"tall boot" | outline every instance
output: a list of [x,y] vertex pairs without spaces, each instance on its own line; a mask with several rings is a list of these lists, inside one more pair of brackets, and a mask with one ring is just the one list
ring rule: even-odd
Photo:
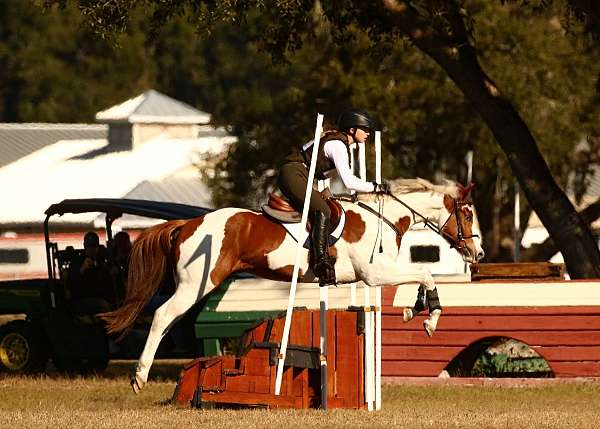
[[311,233],[314,264],[313,269],[314,274],[319,278],[319,286],[325,286],[333,285],[336,283],[334,266],[335,262],[335,258],[329,255],[329,219],[319,212],[317,212],[314,218],[314,222]]

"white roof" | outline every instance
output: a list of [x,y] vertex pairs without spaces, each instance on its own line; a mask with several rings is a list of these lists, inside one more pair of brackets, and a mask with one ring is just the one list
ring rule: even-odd
[[96,121],[102,122],[154,123],[167,124],[207,124],[210,120],[210,115],[195,108],[187,104],[167,96],[154,90],[149,90],[138,96],[130,99],[120,104],[99,112],[96,115]]
[[[52,204],[68,198],[122,198],[143,181],[157,181],[171,176],[191,165],[198,153],[221,153],[234,138],[228,137],[207,136],[199,139],[175,139],[157,138],[132,151],[112,152],[95,152],[108,145],[107,140],[101,139],[61,141],[43,148],[0,169],[0,198],[2,205],[0,212],[0,224],[20,224],[37,223],[45,219],[44,211]],[[91,213],[88,220],[82,215],[60,217],[63,222],[92,222],[97,215]],[[92,152],[100,153],[96,156],[83,156]]]

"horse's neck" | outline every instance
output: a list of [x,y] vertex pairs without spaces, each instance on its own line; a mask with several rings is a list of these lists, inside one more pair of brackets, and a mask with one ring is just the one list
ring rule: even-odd
[[[427,192],[414,192],[399,195],[398,197],[405,205],[398,202],[389,197],[384,197],[383,204],[383,215],[393,223],[399,219],[408,216],[410,219],[410,225],[424,222],[425,218],[432,222],[437,223],[440,214],[440,210],[443,206],[443,195]],[[380,200],[375,198],[369,199],[359,201],[376,212],[380,211]],[[356,203],[342,202],[342,205],[345,210],[359,209],[364,211]]]

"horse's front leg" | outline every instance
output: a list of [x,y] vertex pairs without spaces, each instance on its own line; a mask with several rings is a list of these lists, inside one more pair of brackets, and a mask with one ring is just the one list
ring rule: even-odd
[[[362,280],[370,286],[393,285],[397,285],[411,283],[419,283],[421,288],[424,292],[425,300],[427,303],[429,311],[429,317],[424,323],[424,328],[428,336],[432,336],[436,329],[438,321],[442,311],[434,279],[430,272],[427,268],[420,268],[413,272],[409,273],[390,258],[380,258],[377,262],[365,265],[359,274]],[[410,320],[415,315],[413,313],[408,320],[405,312],[402,318],[406,321]],[[416,305],[425,307],[422,298],[421,303]]]

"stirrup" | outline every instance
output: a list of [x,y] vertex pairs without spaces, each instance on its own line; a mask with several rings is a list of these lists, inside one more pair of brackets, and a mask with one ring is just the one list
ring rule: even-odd
[[334,265],[336,260],[337,259],[329,255],[324,255],[322,259],[314,264],[313,271],[315,276],[319,278],[319,283],[320,287],[333,285],[337,285]]

